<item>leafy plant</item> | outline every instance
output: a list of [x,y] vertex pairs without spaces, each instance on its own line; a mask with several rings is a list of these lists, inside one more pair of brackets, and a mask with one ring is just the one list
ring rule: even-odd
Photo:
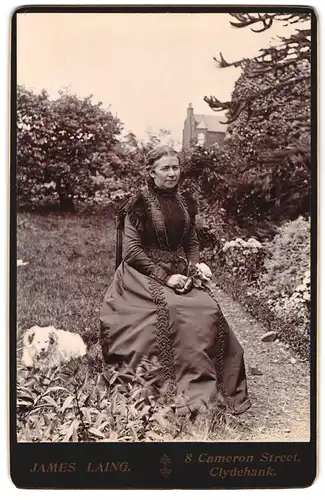
[[293,221],[286,223],[279,229],[279,233],[272,241],[267,244],[267,256],[264,263],[265,269],[265,273],[261,276],[259,284],[260,292],[263,297],[276,298],[285,295],[291,295],[295,289],[303,280],[306,272],[310,271],[310,220],[300,217]]
[[109,110],[102,109],[102,103],[92,104],[91,96],[82,99],[65,91],[60,91],[58,100],[50,100],[45,90],[38,95],[22,86],[18,86],[17,93],[17,196],[19,206],[36,206],[52,199],[52,204],[58,201],[62,210],[73,210],[76,200],[84,200],[95,193],[95,184],[92,178],[98,172],[106,171],[112,160],[110,156],[117,141],[117,137],[121,130],[121,123],[119,119],[114,117]]
[[164,388],[160,382],[160,367],[156,360],[149,360],[144,358],[134,371],[122,367],[118,371],[114,366],[92,380],[89,376],[87,360],[70,362],[60,369],[46,369],[45,365],[36,371],[28,372],[21,367],[18,373],[17,400],[17,428],[19,441],[71,441],[75,442],[86,441],[161,441],[173,439],[186,431],[186,401],[180,395],[171,406],[166,400]]

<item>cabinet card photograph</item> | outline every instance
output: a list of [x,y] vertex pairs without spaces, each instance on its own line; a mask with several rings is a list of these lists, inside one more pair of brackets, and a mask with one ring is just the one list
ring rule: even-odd
[[310,7],[221,7],[177,6],[35,7],[17,8],[11,19],[11,378],[11,471],[14,483],[20,487],[79,488],[206,488],[308,486],[315,477],[316,445],[317,135],[316,15]]

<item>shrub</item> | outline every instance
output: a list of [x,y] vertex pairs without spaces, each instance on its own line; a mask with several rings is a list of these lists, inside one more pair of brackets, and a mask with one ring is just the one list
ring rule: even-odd
[[102,107],[102,103],[94,104],[91,96],[81,99],[74,95],[59,90],[59,99],[51,100],[44,90],[38,95],[22,86],[18,86],[17,93],[17,196],[18,206],[28,208],[46,204],[48,197],[54,205],[58,201],[62,210],[72,210],[76,199],[82,201],[94,195],[96,185],[93,178],[97,172],[102,173],[107,177],[120,168],[119,159],[113,151],[122,127],[120,120],[112,115],[110,111]]
[[[204,257],[210,258],[217,282],[238,301],[252,314],[268,328],[278,331],[282,340],[286,341],[302,359],[308,359],[310,350],[310,221],[301,217],[282,226],[273,240],[263,242],[263,245],[253,244],[249,250],[249,244],[239,237],[228,242],[221,238],[219,245],[215,245],[212,250],[208,249],[203,250]],[[254,238],[248,241],[254,242]]]
[[306,345],[309,344],[310,333],[310,221],[300,217],[294,221],[287,223],[280,228],[279,233],[273,240],[266,245],[267,256],[264,262],[265,271],[260,277],[254,292],[261,302],[266,302],[270,310],[274,313],[276,318],[284,324],[291,325],[286,329],[289,333],[285,336],[290,337],[291,342],[302,355],[306,350]]
[[265,254],[265,250],[261,243],[254,238],[250,238],[247,242],[241,238],[235,238],[237,239],[225,242],[222,249],[222,254],[223,263],[228,269],[232,270],[233,275],[240,277],[240,279],[250,282],[257,280],[263,266]]
[[293,294],[296,286],[302,284],[306,272],[310,271],[310,221],[299,216],[296,220],[286,223],[280,228],[279,233],[267,246],[268,255],[264,262],[265,272],[261,277],[259,285],[262,297],[277,298],[285,295],[289,296]]

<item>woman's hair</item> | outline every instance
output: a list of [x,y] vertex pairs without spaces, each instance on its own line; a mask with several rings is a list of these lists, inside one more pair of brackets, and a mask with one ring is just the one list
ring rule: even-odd
[[172,147],[164,145],[161,145],[156,147],[148,153],[146,160],[146,164],[148,169],[151,169],[154,163],[158,160],[164,156],[176,156],[178,159],[178,154]]

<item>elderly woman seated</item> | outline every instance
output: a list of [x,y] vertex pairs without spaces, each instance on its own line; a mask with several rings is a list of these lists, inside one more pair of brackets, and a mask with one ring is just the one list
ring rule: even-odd
[[[120,223],[123,228],[124,242],[124,255],[105,297],[100,313],[103,356],[109,367],[124,363],[134,369],[144,355],[158,357],[161,365],[161,376],[170,400],[181,394],[190,412],[194,412],[215,405],[220,396],[232,413],[242,413],[250,407],[248,396],[242,347],[226,321],[218,304],[209,290],[194,287],[191,275],[199,261],[199,245],[195,228],[196,202],[188,195],[182,195],[179,190],[180,167],[177,153],[171,148],[160,146],[148,156],[148,184],[129,200],[120,214]],[[203,265],[202,270],[209,274],[209,268]]]

